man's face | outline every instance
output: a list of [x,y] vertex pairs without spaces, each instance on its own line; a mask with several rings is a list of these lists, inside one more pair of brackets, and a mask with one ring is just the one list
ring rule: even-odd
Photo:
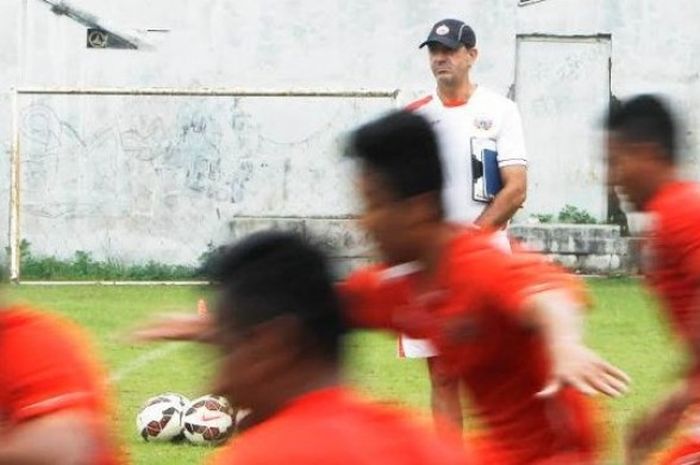
[[[252,409],[265,408],[279,387],[275,383],[291,370],[300,355],[299,330],[293,319],[281,316],[267,321],[248,326],[239,325],[236,321],[219,321],[214,342],[220,354],[218,369],[214,377],[212,392],[224,396],[237,406]],[[222,300],[219,304],[218,315],[228,305],[236,305],[236,303]]]
[[638,210],[643,208],[646,198],[647,189],[646,184],[654,168],[651,156],[648,152],[648,144],[643,144],[626,141],[613,132],[608,135],[607,147],[608,151],[607,160],[608,164],[607,181],[608,185],[613,188],[623,201],[628,201]]
[[250,407],[254,401],[250,398],[255,388],[254,383],[258,382],[249,371],[252,366],[251,359],[250,337],[248,333],[244,331],[224,330],[218,329],[215,344],[220,353],[220,358],[214,378],[212,392],[224,396],[237,406]]
[[478,53],[476,48],[467,49],[464,45],[460,45],[457,49],[452,49],[439,43],[428,43],[429,58],[431,69],[438,85],[451,86],[455,86],[466,80],[470,69],[477,57]]
[[410,229],[410,215],[407,204],[411,201],[396,199],[380,175],[368,169],[361,169],[358,179],[358,187],[363,205],[361,220],[362,227],[374,240],[385,261],[390,264],[395,264],[415,260],[411,253],[413,248],[409,245]]

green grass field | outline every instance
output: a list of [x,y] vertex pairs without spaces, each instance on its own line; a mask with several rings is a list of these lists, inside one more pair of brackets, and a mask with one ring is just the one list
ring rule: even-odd
[[[207,393],[207,378],[215,358],[203,348],[183,343],[159,344],[142,346],[128,343],[123,336],[137,323],[156,313],[180,309],[194,310],[197,299],[208,292],[202,288],[157,286],[153,287],[63,286],[46,287],[20,286],[9,288],[10,299],[28,302],[38,307],[66,315],[80,323],[91,332],[111,373],[118,407],[116,422],[134,463],[140,465],[177,464],[188,465],[201,462],[212,450],[183,444],[174,445],[145,443],[136,434],[134,421],[138,408],[147,397],[166,391],[175,391],[191,397]],[[634,280],[613,279],[609,280],[596,279],[589,281],[596,303],[588,321],[588,339],[591,345],[634,377],[633,390],[627,398],[608,402],[614,439],[620,435],[625,424],[659,395],[671,382],[681,366],[681,360],[661,322],[653,303]],[[397,401],[426,411],[428,404],[428,386],[423,362],[395,359],[395,340],[382,334],[358,333],[348,340],[347,376],[351,382],[380,399]],[[612,443],[609,463],[618,463],[619,444]]]

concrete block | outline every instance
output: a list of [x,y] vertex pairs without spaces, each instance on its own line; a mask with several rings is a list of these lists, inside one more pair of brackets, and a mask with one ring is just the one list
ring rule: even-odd
[[579,261],[577,256],[573,254],[548,254],[548,257],[552,259],[555,262],[568,269],[572,271],[576,271],[579,266]]
[[612,255],[609,254],[605,255],[587,255],[582,258],[580,271],[589,274],[606,274],[611,272]]
[[508,230],[511,235],[521,240],[535,251],[550,252],[560,254],[572,253],[579,254],[608,254],[613,253],[616,242],[620,237],[619,227],[614,225],[586,225],[564,224],[537,224],[533,225],[514,225]]

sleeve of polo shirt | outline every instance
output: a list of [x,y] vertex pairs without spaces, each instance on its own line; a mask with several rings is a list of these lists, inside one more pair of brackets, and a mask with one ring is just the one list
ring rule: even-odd
[[501,129],[496,140],[498,156],[498,165],[502,168],[508,166],[520,165],[527,166],[527,157],[521,118],[516,104],[508,99],[506,107]]

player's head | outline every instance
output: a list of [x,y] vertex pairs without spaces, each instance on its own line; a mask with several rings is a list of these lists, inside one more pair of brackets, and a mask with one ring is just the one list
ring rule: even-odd
[[655,193],[662,176],[667,176],[676,163],[676,124],[675,119],[668,105],[663,98],[653,95],[639,95],[624,101],[611,109],[606,121],[608,133],[608,183],[616,188],[637,208],[643,208],[645,203]]
[[217,344],[223,351],[224,357],[217,383],[218,391],[249,407],[260,406],[272,390],[279,389],[278,383],[292,384],[300,379],[305,383],[313,383],[319,369],[333,372],[337,367],[341,352],[342,336],[345,330],[340,304],[325,255],[316,247],[294,233],[269,231],[255,234],[223,250],[215,259],[211,274],[219,288],[219,298],[215,314],[218,329]]
[[358,189],[364,205],[362,224],[378,245],[385,259],[391,263],[415,260],[416,246],[415,241],[423,226],[439,223],[443,217],[441,197],[443,178],[435,134],[427,121],[420,116],[404,111],[394,111],[357,129],[350,136],[348,153],[360,162]]
[[454,87],[465,81],[469,71],[477,58],[476,39],[473,29],[463,22],[455,19],[444,19],[434,24],[426,40],[420,44],[420,48],[428,46],[429,58],[431,69],[439,86]]

